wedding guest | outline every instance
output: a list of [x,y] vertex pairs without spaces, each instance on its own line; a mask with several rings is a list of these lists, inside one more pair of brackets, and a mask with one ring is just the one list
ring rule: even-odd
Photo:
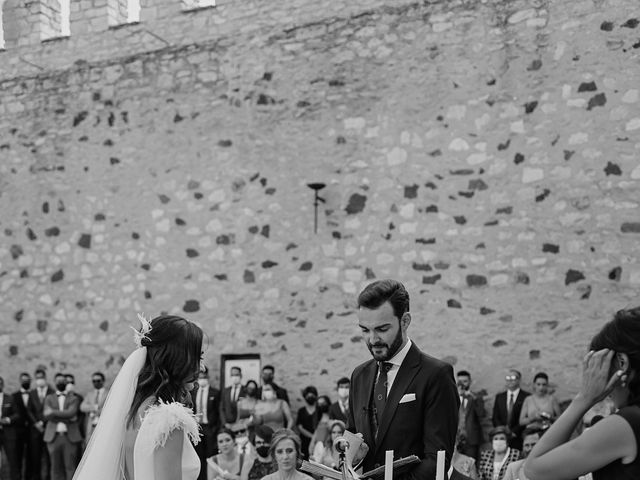
[[522,459],[519,460],[508,465],[505,475],[503,480],[529,480],[524,473],[524,462],[540,438],[544,430],[534,427],[527,427],[523,433],[523,442]]
[[71,480],[74,474],[77,465],[82,437],[79,426],[78,414],[80,405],[80,398],[72,391],[66,392],[67,379],[63,373],[57,373],[54,379],[57,392],[47,395],[44,402],[43,417],[46,422],[45,430],[43,439],[47,445],[51,462],[51,474],[52,480]]
[[236,421],[238,416],[237,407],[238,400],[242,397],[246,395],[246,389],[242,385],[242,371],[240,367],[234,366],[230,368],[230,385],[223,390],[222,395],[222,399],[220,405],[222,422],[228,428]]
[[256,403],[254,419],[256,423],[270,426],[275,431],[284,428],[291,428],[293,425],[293,420],[289,406],[284,400],[276,397],[276,392],[271,384],[265,384],[262,389],[262,399]]
[[346,423],[347,422],[350,386],[350,379],[347,377],[342,377],[337,382],[337,392],[338,400],[334,403],[330,405],[329,412],[329,419],[336,419]]
[[493,428],[489,433],[490,440],[492,445],[491,449],[482,452],[480,462],[478,466],[478,472],[481,480],[502,480],[505,474],[508,465],[520,459],[520,450],[508,446],[509,431],[507,427],[503,426],[499,426]]
[[[261,374],[263,386],[268,384],[272,386],[273,389],[276,394],[276,398],[284,400],[288,404],[290,404],[287,390],[274,382],[275,368],[271,365],[265,365],[262,369]],[[262,395],[262,391],[259,392],[259,399]]]
[[518,449],[522,449],[522,440],[521,435],[524,427],[519,424],[520,413],[525,399],[530,393],[520,388],[521,374],[518,370],[510,369],[505,377],[506,385],[506,391],[496,394],[493,408],[492,423],[494,427],[500,426],[504,426],[508,427],[510,434],[509,442],[510,446]]
[[22,473],[24,470],[24,478],[28,480],[32,479],[32,466],[30,460],[30,434],[31,422],[28,413],[30,398],[31,377],[29,373],[24,372],[19,375],[20,389],[12,395],[12,402],[14,406],[14,415],[11,420],[15,433],[15,444],[10,455],[8,451],[8,461],[10,465],[10,476],[11,480],[18,480],[22,479]]
[[298,460],[301,459],[301,442],[299,436],[289,429],[282,429],[274,433],[271,445],[271,456],[275,459],[277,466],[277,471],[263,477],[263,480],[313,480],[311,477],[297,470]]
[[221,426],[220,411],[220,391],[209,384],[209,369],[204,365],[198,375],[198,388],[191,391],[192,407],[199,425],[200,431],[200,437],[195,449],[201,462],[201,469],[197,480],[206,480],[207,476],[206,459],[217,453],[217,434]]
[[255,409],[258,399],[258,386],[256,382],[252,380],[249,380],[244,387],[244,394],[238,399],[237,406],[237,415],[236,422],[243,423],[252,429],[254,419]]
[[80,411],[85,413],[86,422],[85,427],[85,448],[88,443],[98,422],[108,394],[108,390],[104,385],[105,381],[105,377],[103,373],[98,371],[93,373],[91,377],[93,386],[93,390],[88,393],[80,405]]
[[43,414],[45,398],[55,392],[48,384],[46,380],[46,373],[44,369],[38,368],[34,373],[35,383],[36,387],[30,391],[30,400],[27,407],[27,412],[31,426],[30,431],[30,464],[33,472],[34,480],[49,480],[51,477],[51,466],[50,459],[47,447],[44,441],[45,422]]
[[561,413],[561,409],[558,401],[548,390],[549,379],[547,373],[541,372],[535,375],[532,395],[527,396],[524,400],[520,414],[519,421],[520,425],[524,427],[530,426],[535,428],[546,429]]
[[312,459],[316,462],[332,468],[338,471],[339,465],[339,454],[334,447],[334,441],[343,435],[346,429],[344,422],[340,420],[331,420],[329,424],[329,430],[330,436],[323,442],[318,442],[315,446],[313,452]]
[[255,428],[252,444],[255,448],[256,454],[256,458],[247,467],[242,469],[241,480],[260,480],[265,476],[272,473],[276,470],[275,462],[270,453],[270,447],[274,431],[268,426],[264,425],[260,425]]
[[301,439],[302,459],[308,459],[309,445],[319,421],[319,413],[316,407],[318,393],[315,386],[308,386],[303,390],[302,394],[306,404],[298,410],[296,418],[296,426],[300,434]]
[[209,480],[240,480],[244,462],[244,457],[237,451],[235,439],[235,433],[231,430],[226,428],[222,428],[217,435],[217,444],[219,453],[213,456],[209,459],[214,465],[209,465],[208,469],[209,471],[208,476]]
[[472,382],[470,373],[466,370],[462,370],[457,373],[457,381],[458,393],[460,398],[459,421],[458,429],[464,438],[464,442],[459,446],[460,452],[479,462],[480,446],[484,442],[481,422],[485,415],[484,400],[481,395],[473,392],[470,389]]

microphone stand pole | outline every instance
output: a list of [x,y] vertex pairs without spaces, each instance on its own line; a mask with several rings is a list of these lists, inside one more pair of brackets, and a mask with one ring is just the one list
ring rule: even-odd
[[351,476],[346,472],[348,472],[348,468],[346,462],[346,457],[345,459],[346,454],[344,451],[340,451],[339,454],[339,465],[342,476],[342,480],[351,480]]

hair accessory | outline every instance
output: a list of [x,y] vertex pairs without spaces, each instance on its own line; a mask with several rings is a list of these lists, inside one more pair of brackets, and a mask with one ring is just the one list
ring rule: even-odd
[[140,330],[137,330],[133,327],[131,327],[134,332],[134,341],[137,347],[140,348],[142,347],[142,339],[150,339],[146,334],[150,332],[152,328],[150,321],[146,319],[143,313],[138,313],[137,315],[142,325],[141,326]]

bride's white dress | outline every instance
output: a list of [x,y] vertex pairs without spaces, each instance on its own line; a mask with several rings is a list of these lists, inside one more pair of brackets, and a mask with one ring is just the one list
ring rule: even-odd
[[152,406],[146,411],[135,441],[133,452],[134,480],[155,480],[153,456],[155,450],[164,446],[170,434],[175,430],[181,430],[183,434],[182,473],[182,480],[196,480],[200,471],[200,461],[192,444],[191,440],[197,443],[199,439],[198,425],[190,409],[177,402],[171,403],[161,403]]

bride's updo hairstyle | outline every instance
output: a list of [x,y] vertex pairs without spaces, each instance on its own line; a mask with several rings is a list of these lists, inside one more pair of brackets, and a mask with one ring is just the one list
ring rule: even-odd
[[154,395],[157,401],[170,402],[176,401],[181,402],[186,398],[187,392],[185,388],[185,384],[196,381],[199,372],[202,351],[203,331],[196,325],[181,317],[169,315],[161,315],[151,320],[151,329],[141,339],[141,346],[147,348],[146,362],[139,375],[136,390],[129,413],[127,425],[130,425],[144,400]]
[[[614,316],[613,320],[604,325],[601,330],[591,341],[590,349],[596,351],[604,349],[610,349],[617,353],[624,353],[628,356],[630,370],[636,371],[628,385],[630,394],[628,404],[640,404],[640,306],[635,308],[619,310]],[[611,368],[611,375],[617,369],[613,360]]]

